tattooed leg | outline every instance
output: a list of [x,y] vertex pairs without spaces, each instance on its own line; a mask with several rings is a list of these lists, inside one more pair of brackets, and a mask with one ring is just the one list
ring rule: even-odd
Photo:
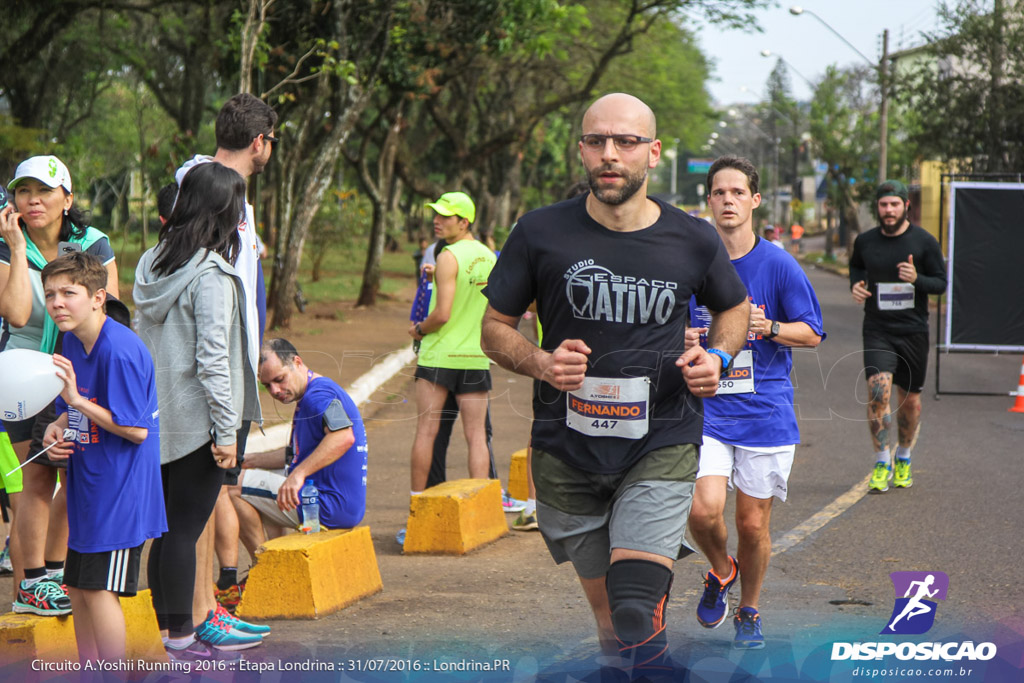
[[897,409],[898,441],[900,447],[912,450],[920,433],[921,393],[908,392],[897,386],[897,395],[899,402]]
[[876,454],[889,446],[891,418],[890,399],[892,382],[892,373],[878,373],[867,379],[868,386],[869,400],[867,408],[869,426],[873,445]]

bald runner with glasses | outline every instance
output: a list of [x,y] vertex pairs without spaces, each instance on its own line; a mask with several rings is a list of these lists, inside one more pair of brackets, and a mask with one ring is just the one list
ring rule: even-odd
[[[715,394],[720,376],[746,338],[749,312],[746,291],[713,227],[647,195],[648,173],[661,159],[654,114],[646,104],[629,94],[616,93],[597,99],[584,114],[579,149],[591,192],[523,215],[506,243],[485,291],[489,304],[483,323],[482,345],[489,356],[505,368],[534,378],[533,470],[540,530],[556,563],[571,561],[594,613],[602,652],[620,657],[617,664],[640,674],[670,667],[664,614],[675,559],[691,552],[682,539],[693,493],[702,428],[702,398]],[[712,310],[709,348],[682,349],[690,295]],[[540,349],[516,330],[520,318],[535,299],[544,334]]]

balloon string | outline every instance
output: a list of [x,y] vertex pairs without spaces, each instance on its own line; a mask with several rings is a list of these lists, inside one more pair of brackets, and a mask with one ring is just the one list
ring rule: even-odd
[[29,458],[23,463],[9,472],[4,475],[5,477],[9,477],[15,472],[19,470],[41,455],[55,446],[60,442],[55,440],[54,443],[48,446]]

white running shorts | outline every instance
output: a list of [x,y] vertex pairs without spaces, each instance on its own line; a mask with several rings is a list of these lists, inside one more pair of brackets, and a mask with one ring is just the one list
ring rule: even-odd
[[784,503],[787,496],[787,484],[795,454],[795,445],[772,447],[747,447],[724,443],[705,435],[700,453],[697,478],[708,476],[723,476],[728,478],[728,488],[737,488],[753,498],[766,499],[774,496]]

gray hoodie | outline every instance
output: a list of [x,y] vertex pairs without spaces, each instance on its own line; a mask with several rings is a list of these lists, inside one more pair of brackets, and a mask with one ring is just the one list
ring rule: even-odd
[[201,249],[187,263],[173,273],[157,276],[151,269],[160,249],[159,245],[144,253],[137,266],[133,295],[137,313],[136,330],[155,360],[157,392],[161,418],[161,464],[172,462],[196,450],[213,437],[217,445],[232,445],[243,420],[261,421],[256,376],[256,359],[249,354],[243,312],[245,305],[244,290],[234,268],[215,253]]

